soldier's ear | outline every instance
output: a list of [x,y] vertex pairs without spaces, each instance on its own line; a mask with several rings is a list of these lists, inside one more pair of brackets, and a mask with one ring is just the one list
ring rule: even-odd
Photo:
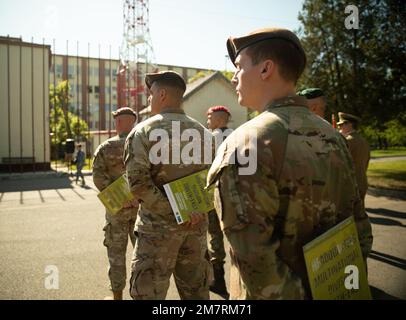
[[264,60],[261,64],[261,76],[262,80],[266,80],[273,74],[275,67],[275,65],[273,61],[269,59],[268,60]]
[[167,94],[167,90],[165,88],[161,88],[159,92],[159,96],[161,101],[165,99]]

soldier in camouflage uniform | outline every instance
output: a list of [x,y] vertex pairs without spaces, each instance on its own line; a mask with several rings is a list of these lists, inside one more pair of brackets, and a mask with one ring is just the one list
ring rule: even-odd
[[361,120],[360,118],[353,115],[347,113],[339,112],[339,121],[337,125],[340,130],[340,133],[346,138],[351,155],[354,163],[355,169],[356,179],[358,184],[360,195],[362,202],[363,208],[365,208],[365,198],[368,187],[367,176],[367,171],[370,158],[370,150],[368,142],[356,131]]
[[[226,254],[224,246],[223,233],[221,229],[219,219],[214,209],[208,213],[209,223],[209,227],[208,229],[210,238],[208,250],[209,256],[213,269],[214,282],[210,286],[210,291],[218,294],[225,299],[229,298],[224,277],[224,267]],[[219,140],[215,146],[217,147],[222,141],[222,134],[226,134],[227,127],[231,114],[227,107],[223,106],[213,106],[208,109],[207,114],[207,127],[212,131],[215,140]]]
[[[239,103],[244,106],[248,106],[262,113],[238,128],[223,142],[209,171],[208,185],[215,184],[215,208],[221,219],[222,227],[230,244],[232,265],[230,281],[230,294],[232,299],[303,299],[311,297],[302,248],[307,243],[349,216],[354,215],[364,257],[369,253],[372,244],[371,227],[368,218],[362,210],[350,155],[343,137],[327,122],[309,111],[304,98],[295,95],[295,84],[305,67],[306,57],[299,40],[293,33],[285,29],[270,28],[259,30],[241,38],[230,38],[227,43],[230,57],[237,69],[232,81],[236,87]],[[242,174],[242,166],[236,159],[236,154],[251,152],[257,153],[256,172],[250,175]],[[244,135],[253,131],[256,135],[257,141],[245,143]]]
[[[205,257],[207,249],[207,215],[196,213],[192,216],[192,222],[178,225],[163,188],[164,184],[207,168],[202,158],[199,164],[185,164],[172,146],[177,145],[181,151],[188,141],[180,141],[180,135],[187,129],[196,129],[202,137],[206,134],[211,135],[201,124],[186,115],[180,106],[186,86],[182,77],[175,72],[167,71],[162,73],[146,74],[145,81],[150,93],[149,100],[153,116],[137,125],[129,135],[126,141],[124,160],[131,190],[139,201],[140,207],[135,227],[137,235],[137,242],[134,252],[131,269],[130,292],[131,297],[136,300],[147,299],[165,299],[169,285],[170,278],[172,273],[181,299],[209,299],[210,264]],[[161,154],[165,154],[165,149],[171,152],[169,159],[159,161],[150,155],[156,149],[160,146]],[[160,142],[152,136],[158,133],[168,135],[166,140],[162,135]],[[173,131],[174,126],[178,126],[178,135]],[[202,140],[201,151],[205,147]],[[177,156],[179,161],[173,159]]]
[[[136,200],[126,203],[124,208],[114,215],[110,214],[106,209],[106,222],[103,230],[105,233],[104,244],[107,248],[107,252],[109,261],[109,269],[108,274],[110,281],[114,300],[122,300],[122,293],[125,286],[126,278],[126,254],[129,236],[133,247],[135,243],[134,226],[137,214],[138,204]],[[122,108],[112,113],[115,120],[117,135],[102,143],[95,152],[93,163],[93,181],[100,192],[126,172],[123,160],[123,153],[125,140],[128,134],[132,129],[137,118],[136,114],[131,108]]]

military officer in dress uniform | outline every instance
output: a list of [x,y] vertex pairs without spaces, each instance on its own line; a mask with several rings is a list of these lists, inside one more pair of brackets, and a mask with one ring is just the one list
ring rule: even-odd
[[339,112],[339,121],[337,124],[341,134],[346,138],[351,155],[354,163],[355,169],[356,178],[363,206],[365,208],[365,198],[368,187],[367,176],[367,171],[370,158],[370,150],[368,142],[363,138],[357,130],[361,120],[360,118],[351,114],[347,113]]

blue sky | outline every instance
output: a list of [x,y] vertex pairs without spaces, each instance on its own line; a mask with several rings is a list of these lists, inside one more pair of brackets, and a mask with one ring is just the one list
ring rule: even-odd
[[[295,31],[300,25],[297,17],[302,5],[302,0],[285,0],[281,1],[269,0],[150,0],[150,25],[152,42],[157,63],[213,69],[233,69],[231,63],[226,61],[226,40],[230,35],[235,36],[243,35],[258,28],[273,26],[284,27]],[[79,40],[79,55],[88,56],[88,43],[90,43],[90,56],[99,56],[99,43],[102,57],[109,58],[109,46],[112,45],[112,58],[118,58],[118,53],[122,38],[123,29],[122,14],[122,0],[0,0],[0,35],[17,37],[22,36],[24,41],[31,42],[32,36],[35,43],[42,43],[44,37],[46,44],[52,45],[55,38],[57,54],[66,54],[68,41],[68,53],[75,56],[77,52],[77,43]]]

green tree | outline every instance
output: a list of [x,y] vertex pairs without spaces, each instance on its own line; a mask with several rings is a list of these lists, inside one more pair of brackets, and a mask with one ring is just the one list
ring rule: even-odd
[[51,107],[50,114],[50,127],[53,134],[52,145],[58,145],[63,142],[68,138],[83,139],[88,129],[86,122],[73,113],[69,111],[70,107],[70,87],[68,81],[61,81],[55,88],[51,83],[50,88],[49,95]]
[[[307,69],[299,83],[299,88],[310,87],[320,87],[326,92],[329,103],[329,111],[336,113],[340,111],[352,113],[361,117],[365,126],[372,126],[374,130],[385,132],[388,122],[398,117],[406,102],[406,74],[404,70],[404,63],[406,56],[406,33],[400,30],[406,30],[406,6],[403,0],[361,0],[352,2],[336,0],[305,0],[299,16],[302,26],[298,31],[308,58]],[[345,9],[348,4],[356,5],[359,13],[359,29],[347,29],[344,24],[345,19],[351,14],[345,13]]]

